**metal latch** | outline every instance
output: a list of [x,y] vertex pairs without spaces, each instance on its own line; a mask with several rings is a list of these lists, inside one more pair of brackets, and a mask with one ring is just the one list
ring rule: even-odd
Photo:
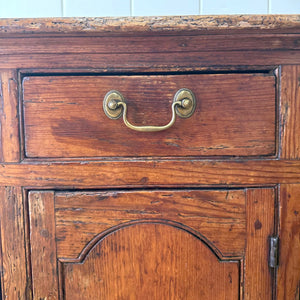
[[275,237],[270,237],[270,244],[269,261],[269,267],[272,268],[276,268],[278,265],[278,261],[279,243],[279,237],[277,236],[273,236]]

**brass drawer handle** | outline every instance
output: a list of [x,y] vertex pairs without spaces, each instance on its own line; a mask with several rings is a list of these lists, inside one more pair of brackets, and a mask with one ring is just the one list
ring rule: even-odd
[[161,126],[139,126],[133,125],[128,121],[126,116],[127,110],[127,105],[125,99],[121,93],[115,90],[109,91],[106,95],[103,102],[103,109],[106,115],[111,119],[118,119],[123,113],[123,121],[127,127],[133,130],[145,132],[163,131],[171,127],[175,122],[176,118],[176,114],[182,118],[189,118],[194,112],[196,105],[196,100],[194,94],[189,89],[183,88],[176,92],[173,101],[171,108],[172,112],[172,117],[168,124]]

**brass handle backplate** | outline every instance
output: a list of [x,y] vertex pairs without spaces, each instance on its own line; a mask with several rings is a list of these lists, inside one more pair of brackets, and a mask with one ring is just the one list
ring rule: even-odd
[[106,95],[103,102],[103,109],[106,115],[111,119],[119,119],[123,114],[123,121],[127,127],[133,130],[145,132],[163,131],[171,127],[175,122],[176,118],[176,114],[182,118],[188,118],[194,113],[196,105],[196,100],[194,94],[189,89],[183,88],[178,90],[174,97],[173,102],[171,107],[172,113],[171,119],[168,124],[161,126],[154,126],[150,125],[146,126],[137,126],[132,124],[128,121],[126,116],[127,112],[127,105],[125,99],[121,93],[115,90],[109,91]]

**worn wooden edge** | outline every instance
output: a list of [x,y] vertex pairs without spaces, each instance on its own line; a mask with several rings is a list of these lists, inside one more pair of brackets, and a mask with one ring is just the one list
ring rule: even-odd
[[280,212],[280,227],[279,236],[280,240],[279,247],[279,261],[277,283],[277,299],[299,299],[300,293],[300,238],[300,184],[293,185],[283,184],[280,187],[280,204],[279,208]]
[[268,265],[268,253],[269,247],[268,242],[268,238],[274,234],[275,188],[264,188],[262,189],[247,189],[246,198],[247,196],[247,241],[245,257],[245,268],[244,272],[245,278],[245,292],[244,299],[252,300],[253,299],[273,299],[272,294],[274,283],[274,279]]
[[296,65],[287,65],[281,67],[281,83],[280,96],[281,104],[280,102],[281,116],[281,157],[284,159],[299,159],[300,157],[300,89],[300,66]]
[[23,226],[24,222],[23,199],[23,195],[21,187],[4,186],[0,188],[0,199],[1,203],[0,208],[0,224],[1,242],[0,240],[1,248],[1,272],[0,272],[2,292],[2,299],[29,299],[27,294],[28,288],[27,284],[26,259],[24,234],[24,230]]
[[183,162],[179,161],[150,161],[146,162],[132,161],[87,162],[28,164],[0,164],[0,186],[13,185],[31,187],[54,188],[99,188],[103,189],[128,187],[135,188],[172,187],[191,187],[214,186],[245,186],[275,185],[281,183],[300,183],[300,161],[263,160],[251,161],[192,161]]
[[30,238],[31,258],[31,269],[33,281],[32,287],[34,299],[58,299],[57,265],[56,262],[55,221],[53,217],[54,213],[54,193],[50,191],[33,191],[28,194],[30,233]]
[[154,32],[191,31],[198,30],[206,32],[210,30],[245,29],[264,29],[268,30],[281,29],[292,29],[297,30],[300,34],[300,15],[234,15],[212,16],[201,16],[195,15],[193,16],[166,16],[144,17],[100,17],[94,18],[90,17],[70,18],[58,18],[0,19],[0,35],[7,34],[29,34],[36,33],[40,34],[51,33],[109,33],[115,32],[119,33],[132,32]]
[[1,125],[0,132],[0,138],[1,142],[0,149],[0,160],[4,162],[18,162],[20,159],[19,129],[18,106],[18,96],[19,98],[18,89],[18,85],[17,72],[14,70],[0,70],[0,121]]

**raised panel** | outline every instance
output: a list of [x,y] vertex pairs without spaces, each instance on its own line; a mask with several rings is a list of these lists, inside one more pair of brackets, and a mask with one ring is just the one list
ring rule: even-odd
[[123,227],[104,237],[90,252],[82,263],[64,263],[62,269],[64,284],[64,299],[70,300],[81,299],[147,299],[151,300],[172,299],[199,299],[203,300],[220,299],[238,299],[239,293],[239,262],[220,262],[211,250],[198,238],[184,230],[164,224],[149,223],[147,224],[137,224]]

